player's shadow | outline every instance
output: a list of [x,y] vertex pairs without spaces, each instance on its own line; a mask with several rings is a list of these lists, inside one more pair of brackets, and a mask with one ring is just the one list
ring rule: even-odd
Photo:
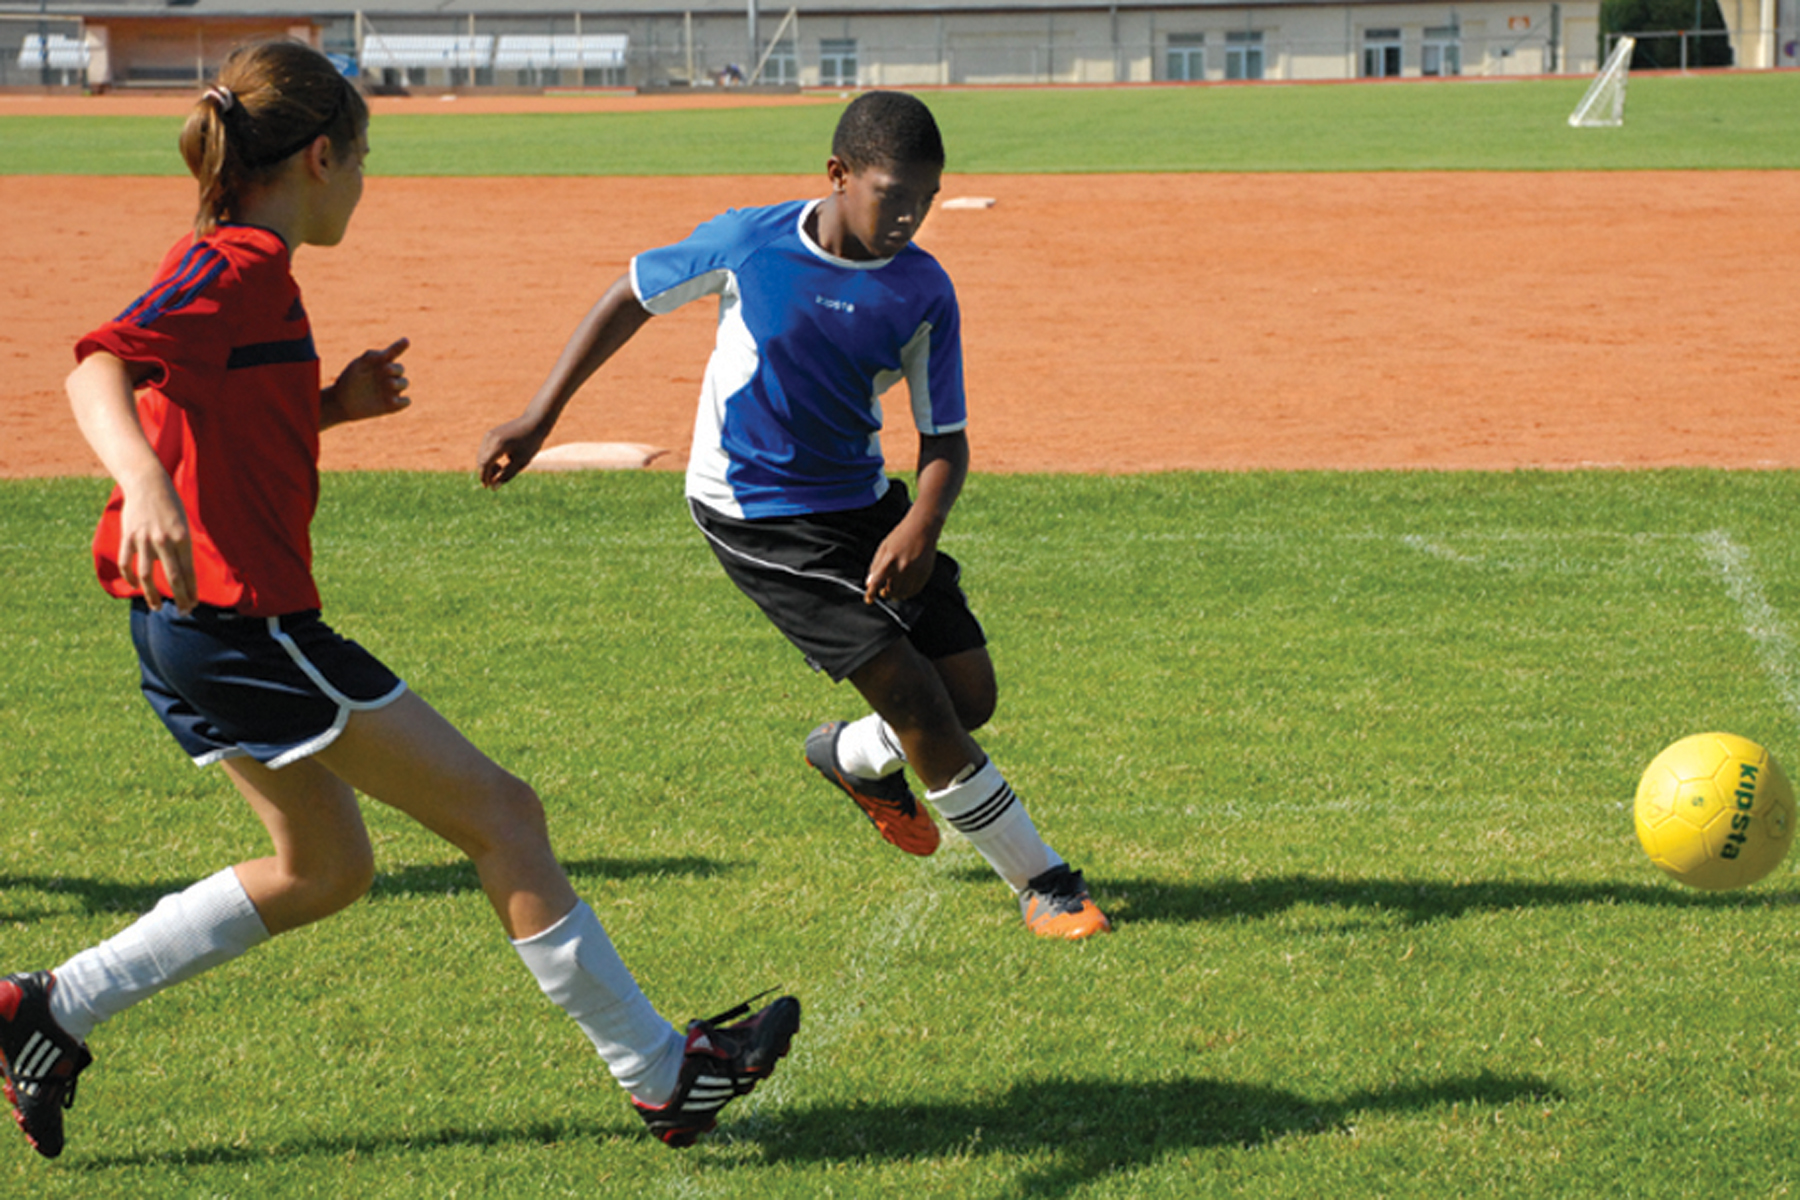
[[[128,883],[83,878],[78,876],[0,874],[0,924],[30,922],[66,913],[68,897],[87,913],[141,913],[149,910],[161,897],[190,887],[197,879],[186,877]],[[694,856],[670,856],[641,858],[591,858],[564,862],[565,871],[578,885],[587,880],[613,880],[678,876],[707,880],[732,873],[747,864]],[[445,864],[405,866],[377,873],[367,898],[378,902],[412,897],[481,892],[479,879],[473,865],[464,860]],[[56,904],[33,905],[18,895],[32,892],[59,899]]]
[[[668,856],[637,858],[594,858],[563,861],[563,869],[578,888],[587,880],[619,880],[670,877],[712,879],[727,875],[747,865],[697,856]],[[378,873],[369,893],[371,899],[381,900],[482,891],[474,865],[464,860],[433,866],[409,866],[394,871]]]
[[[709,1158],[713,1169],[757,1171],[776,1163],[865,1164],[1014,1156],[1031,1164],[1012,1186],[1018,1196],[1055,1199],[1069,1195],[1106,1176],[1145,1168],[1170,1155],[1221,1147],[1253,1148],[1279,1139],[1345,1132],[1364,1116],[1452,1108],[1490,1109],[1520,1104],[1555,1104],[1565,1098],[1557,1087],[1532,1076],[1483,1075],[1399,1084],[1320,1101],[1279,1089],[1196,1078],[1133,1084],[1106,1080],[1050,1078],[1018,1082],[1004,1092],[959,1102],[859,1101],[788,1105],[726,1116],[714,1139],[758,1146],[759,1156]],[[194,1168],[312,1159],[337,1162],[350,1155],[372,1162],[389,1153],[414,1153],[423,1148],[550,1144],[593,1138],[642,1135],[634,1124],[571,1119],[509,1128],[448,1127],[388,1135],[367,1132],[256,1146],[235,1145],[123,1155],[71,1156],[66,1169],[93,1173],[158,1166]]]
[[1549,1104],[1564,1099],[1558,1088],[1536,1077],[1485,1074],[1429,1082],[1396,1084],[1317,1101],[1287,1090],[1193,1078],[1136,1084],[1097,1079],[1047,1078],[1018,1082],[1000,1096],[976,1096],[965,1102],[856,1101],[812,1107],[796,1104],[755,1115],[743,1136],[760,1144],[766,1161],[858,1162],[973,1158],[988,1155],[1015,1155],[1034,1164],[1014,1185],[1022,1197],[1063,1197],[1113,1173],[1142,1169],[1167,1156],[1220,1147],[1251,1148],[1284,1138],[1345,1131],[1365,1116],[1462,1107],[1488,1109],[1522,1103]]
[[[1800,891],[1791,887],[1768,887],[1733,893],[1708,893],[1670,885],[1482,880],[1459,882],[1372,878],[1359,879],[1307,874],[1292,874],[1176,885],[1149,877],[1089,879],[1090,887],[1102,908],[1121,922],[1215,922],[1265,919],[1302,906],[1354,911],[1412,926],[1484,913],[1593,905],[1696,909],[1783,908],[1800,904]],[[973,871],[972,875],[986,883],[988,875]]]

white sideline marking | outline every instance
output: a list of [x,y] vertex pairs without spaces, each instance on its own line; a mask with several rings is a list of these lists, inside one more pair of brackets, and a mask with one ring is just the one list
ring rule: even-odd
[[[930,918],[938,906],[945,885],[942,871],[926,870],[907,888],[900,903],[871,925],[861,946],[839,973],[836,986],[819,998],[816,1004],[803,997],[803,1032],[796,1038],[789,1057],[802,1062],[830,1048],[853,1027],[868,1019],[865,1009],[884,995],[891,964],[922,942]],[[779,1097],[786,1079],[779,1069],[767,1084],[760,1086],[750,1099],[762,1095],[765,1089]],[[949,846],[948,837],[928,865],[938,866],[937,860]]]
[[1764,596],[1760,583],[1750,565],[1747,551],[1722,530],[1715,530],[1695,536],[1703,555],[1722,578],[1733,601],[1738,607],[1742,628],[1755,644],[1760,665],[1779,691],[1790,712],[1800,717],[1800,671],[1796,670],[1796,646],[1780,615]]
[[1415,534],[1401,536],[1401,542],[1408,547],[1428,555],[1463,565],[1479,565],[1486,561],[1480,558],[1461,554],[1438,542]]
[[[932,916],[947,888],[948,871],[980,859],[961,837],[946,829],[940,850],[925,862],[916,882],[906,889],[900,902],[871,924],[866,935],[829,990],[802,993],[802,1026],[786,1059],[768,1080],[727,1109],[714,1139],[731,1136],[734,1120],[740,1132],[754,1134],[763,1104],[782,1102],[795,1069],[832,1047],[874,1016],[878,1017],[892,965],[923,942]],[[734,1194],[728,1189],[730,1181],[720,1180],[716,1189],[693,1180],[673,1179],[664,1194],[692,1197]],[[959,842],[967,851],[960,856],[953,847]]]

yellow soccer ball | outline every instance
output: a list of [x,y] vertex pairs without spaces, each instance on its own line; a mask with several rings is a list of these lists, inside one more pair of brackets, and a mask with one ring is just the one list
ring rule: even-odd
[[1643,773],[1635,798],[1635,826],[1644,850],[1658,867],[1684,884],[1706,890],[1727,890],[1746,886],[1764,877],[1782,861],[1792,844],[1796,820],[1794,794],[1788,778],[1765,748],[1747,739],[1726,733],[1705,733],[1677,740],[1656,756]]

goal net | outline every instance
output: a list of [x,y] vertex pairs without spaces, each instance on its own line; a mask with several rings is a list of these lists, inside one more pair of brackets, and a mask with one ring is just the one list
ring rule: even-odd
[[1630,63],[1636,40],[1628,36],[1620,39],[1597,76],[1568,120],[1571,127],[1605,127],[1622,125]]

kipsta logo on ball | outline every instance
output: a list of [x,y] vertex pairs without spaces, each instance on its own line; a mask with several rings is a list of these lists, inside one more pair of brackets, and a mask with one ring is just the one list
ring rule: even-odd
[[1764,877],[1784,859],[1792,842],[1796,819],[1793,786],[1764,746],[1728,733],[1706,733],[1683,738],[1660,752],[1645,769],[1636,794],[1634,815],[1638,838],[1653,863],[1682,883],[1705,890],[1726,890],[1746,886]]

